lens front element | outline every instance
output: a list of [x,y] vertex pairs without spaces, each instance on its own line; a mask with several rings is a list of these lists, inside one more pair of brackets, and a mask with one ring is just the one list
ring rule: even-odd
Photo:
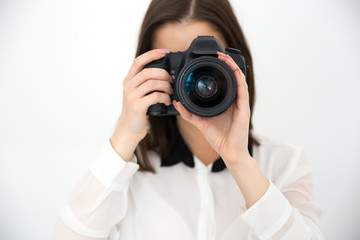
[[225,83],[226,76],[220,71],[216,68],[208,66],[197,67],[193,72],[191,72],[187,78],[186,85],[186,93],[190,101],[194,104],[200,107],[205,108],[211,108],[217,105],[224,100],[228,87]]
[[206,75],[199,78],[196,85],[196,91],[201,97],[205,98],[212,97],[217,91],[218,84],[217,83],[215,79],[210,75]]

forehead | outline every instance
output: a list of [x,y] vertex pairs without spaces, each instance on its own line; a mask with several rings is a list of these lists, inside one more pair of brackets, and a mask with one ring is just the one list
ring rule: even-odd
[[210,35],[216,37],[220,42],[225,49],[227,46],[225,40],[222,34],[214,27],[210,23],[202,21],[187,21],[182,23],[174,22],[166,23],[158,28],[154,33],[153,43],[152,48],[154,49],[159,48],[163,48],[170,49],[171,52],[183,51],[187,50],[193,40],[197,37],[201,35]]

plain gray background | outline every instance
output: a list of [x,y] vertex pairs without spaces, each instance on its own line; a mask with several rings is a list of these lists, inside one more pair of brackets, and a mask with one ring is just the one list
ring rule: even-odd
[[[134,57],[139,27],[150,0],[126,1],[65,0],[59,1],[31,0],[1,0],[0,6],[0,239],[48,239],[59,209],[63,206],[72,186],[80,179],[103,145],[111,135],[121,111],[122,93],[122,81]],[[345,0],[329,1],[277,1],[232,1],[253,55],[257,93],[257,100],[254,115],[255,131],[270,137],[303,144],[315,169],[315,198],[323,209],[321,224],[327,239],[360,239],[360,209],[359,172],[360,166],[360,45],[360,5],[358,1]]]

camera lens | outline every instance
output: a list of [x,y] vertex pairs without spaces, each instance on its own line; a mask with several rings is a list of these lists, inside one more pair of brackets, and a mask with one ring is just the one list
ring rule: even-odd
[[190,101],[194,104],[200,107],[205,108],[210,108],[218,104],[223,101],[228,88],[224,82],[225,76],[216,68],[208,66],[197,67],[193,72],[191,72],[187,78],[186,83],[186,93]]
[[207,98],[213,96],[217,91],[217,86],[218,86],[216,81],[213,77],[209,75],[207,77],[206,75],[199,78],[196,85],[196,92],[202,97]]
[[227,64],[215,57],[206,56],[197,58],[185,66],[180,72],[176,87],[179,98],[187,109],[195,115],[204,116],[214,116],[219,114],[224,111],[230,106],[234,99],[236,94],[236,80],[233,72]]

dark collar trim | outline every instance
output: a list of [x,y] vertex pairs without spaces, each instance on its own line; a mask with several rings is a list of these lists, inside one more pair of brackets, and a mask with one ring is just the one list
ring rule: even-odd
[[[166,157],[162,157],[161,162],[161,167],[171,166],[181,162],[190,167],[194,167],[194,160],[192,152],[189,149],[185,143],[181,135],[177,129],[176,128],[176,133],[174,143],[170,152],[168,156]],[[222,158],[220,157],[213,163],[211,172],[219,172],[226,168],[226,166]],[[252,154],[252,148],[250,143],[249,145],[249,152],[251,156]]]

